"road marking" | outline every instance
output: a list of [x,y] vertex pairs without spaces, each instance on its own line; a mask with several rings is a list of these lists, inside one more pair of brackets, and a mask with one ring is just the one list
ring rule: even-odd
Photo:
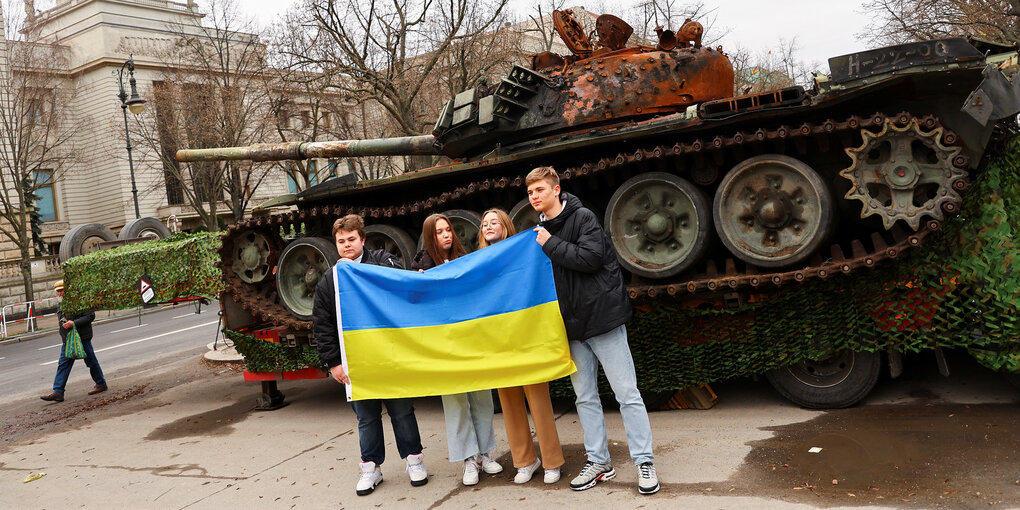
[[178,316],[172,317],[172,319],[176,319],[188,317],[193,317],[194,315],[198,315],[195,313],[191,313],[187,314]]
[[[128,342],[93,351],[97,353],[117,348],[142,342],[175,334],[194,329],[211,325],[216,324],[220,321],[217,320],[186,328],[181,329]],[[39,364],[40,366],[44,366],[57,363],[60,360],[55,360]]]
[[39,348],[36,350],[44,350],[62,346],[64,344],[58,344],[49,346],[45,347]]
[[139,325],[128,327],[109,332],[108,334],[112,334],[121,332],[137,328],[146,326],[148,324],[139,324]]

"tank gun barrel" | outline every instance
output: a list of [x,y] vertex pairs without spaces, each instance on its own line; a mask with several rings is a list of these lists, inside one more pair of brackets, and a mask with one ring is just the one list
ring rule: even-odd
[[358,140],[348,140],[313,142],[296,142],[269,144],[257,144],[249,146],[220,148],[178,150],[175,158],[181,162],[226,161],[233,160],[270,161],[295,160],[321,158],[378,156],[435,155],[440,154],[434,146],[435,139],[433,135]]

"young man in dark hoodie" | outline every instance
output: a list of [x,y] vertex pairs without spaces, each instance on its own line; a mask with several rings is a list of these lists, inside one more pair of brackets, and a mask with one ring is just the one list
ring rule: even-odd
[[578,369],[570,378],[576,395],[576,407],[583,430],[587,461],[570,485],[573,490],[585,490],[616,475],[610,460],[604,417],[598,391],[597,374],[601,364],[620,407],[632,460],[638,467],[638,489],[641,494],[654,494],[660,487],[653,462],[651,429],[645,406],[637,388],[634,364],[628,344],[625,324],[633,316],[615,251],[609,238],[593,212],[583,207],[578,198],[560,190],[558,175],[553,167],[538,167],[526,176],[528,197],[533,208],[540,213],[541,224],[535,228],[537,241],[552,262],[559,305],[566,329],[572,358]]
[[[353,401],[352,406],[357,416],[361,454],[361,475],[355,491],[359,495],[368,495],[383,481],[380,466],[386,457],[381,414],[382,404],[386,406],[390,419],[400,457],[408,459],[406,469],[412,486],[426,485],[428,477],[423,461],[422,445],[411,398],[399,399],[378,399]],[[337,326],[336,307],[336,290],[331,270],[320,279],[315,289],[313,311],[313,329],[320,358],[329,368],[331,376],[341,384],[349,384],[350,380],[344,369]],[[363,263],[401,269],[401,264],[395,256],[383,250],[364,250],[364,220],[358,215],[351,214],[337,220],[333,225],[332,232],[340,258],[338,263]]]

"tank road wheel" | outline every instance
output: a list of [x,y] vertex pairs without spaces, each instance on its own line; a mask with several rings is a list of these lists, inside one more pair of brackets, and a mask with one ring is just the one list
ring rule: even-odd
[[232,269],[239,278],[246,283],[257,283],[263,281],[271,270],[270,258],[273,252],[278,250],[263,233],[255,231],[246,231],[235,237],[232,252]]
[[126,223],[117,236],[119,240],[127,240],[139,238],[156,239],[168,238],[171,234],[170,230],[158,219],[151,217],[146,217],[132,220]]
[[521,232],[532,228],[536,226],[540,223],[539,214],[532,206],[529,200],[526,198],[519,202],[510,210],[509,215],[514,226],[517,232]]
[[[468,253],[475,251],[478,247],[478,233],[480,228],[481,220],[480,214],[469,210],[455,209],[442,212],[441,214],[447,216],[450,220],[452,228]],[[417,245],[418,250],[423,249],[423,237],[419,237]]]
[[923,216],[928,216],[941,221],[943,217],[943,206],[948,203],[958,203],[963,200],[952,184],[967,176],[967,172],[955,166],[953,162],[963,149],[956,147],[947,147],[941,143],[944,128],[940,127],[930,132],[923,131],[915,118],[901,128],[887,118],[881,132],[862,131],[863,143],[860,147],[845,149],[854,162],[839,174],[851,181],[851,189],[844,195],[848,199],[856,199],[863,204],[862,219],[875,214],[881,217],[884,227],[889,230],[897,220],[904,220],[914,231],[918,229]]
[[881,364],[881,353],[857,352],[846,350],[822,358],[818,360],[800,363],[769,371],[766,376],[770,384],[785,398],[803,407],[819,409],[848,407],[862,400],[874,387],[879,377]]
[[101,224],[95,223],[90,223],[77,226],[71,229],[65,234],[61,240],[58,254],[61,262],[65,261],[72,257],[97,251],[99,243],[113,241],[117,238],[110,229]]
[[415,254],[415,244],[411,237],[405,232],[399,228],[388,225],[370,225],[365,227],[365,248],[375,250],[382,249],[392,254],[397,255],[405,269],[410,267],[410,264]]
[[695,185],[677,176],[662,172],[652,172],[638,175],[628,180],[615,191],[607,206],[605,222],[623,268],[637,275],[650,278],[664,278],[678,274],[700,259],[706,251],[711,227],[711,215],[707,198]]
[[312,237],[303,237],[292,242],[281,252],[277,273],[277,287],[283,306],[294,315],[303,320],[311,320],[315,287],[323,275],[327,273],[339,258],[335,243],[326,238]]
[[745,262],[764,268],[778,268],[801,262],[818,249],[828,236],[833,222],[832,198],[827,185],[813,169],[801,161],[787,156],[771,154],[752,157],[738,164],[725,175],[716,192],[713,207],[714,223],[719,236],[730,252]]

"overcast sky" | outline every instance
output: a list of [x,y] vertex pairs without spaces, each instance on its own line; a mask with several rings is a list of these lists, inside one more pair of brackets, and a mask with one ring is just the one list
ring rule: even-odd
[[[857,36],[872,19],[860,11],[860,1],[842,0],[737,0],[717,1],[705,0],[705,6],[710,9],[715,8],[716,30],[729,29],[728,33],[721,42],[725,50],[737,46],[746,48],[755,54],[778,46],[780,38],[789,40],[795,37],[801,61],[820,63],[821,69],[827,71],[827,58],[870,48],[875,46]],[[298,0],[238,0],[243,9],[254,14],[260,23],[268,25]],[[522,19],[535,3],[524,0],[512,0],[512,5]],[[567,4],[585,5],[583,1],[578,0]],[[632,3],[624,0],[620,4]]]

